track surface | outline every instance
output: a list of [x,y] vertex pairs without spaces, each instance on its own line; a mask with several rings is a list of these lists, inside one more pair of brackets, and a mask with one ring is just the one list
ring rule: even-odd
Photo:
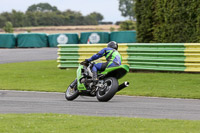
[[200,120],[200,100],[184,99],[155,98],[140,97],[120,96],[116,96],[109,102],[98,102],[96,98],[86,97],[80,97],[73,101],[66,101],[64,97],[64,93],[57,93],[35,92],[9,91],[0,91],[0,113],[52,113],[75,114],[81,115],[104,116],[119,116],[132,117],[155,118],[180,119],[189,120]]
[[[80,97],[74,101],[70,102],[66,101],[63,93],[55,93],[33,92],[9,91],[0,91],[0,113],[58,113],[75,114],[84,115],[107,116],[121,116],[132,117],[155,118],[180,119],[191,120],[200,120],[200,100],[180,99],[158,98],[136,97],[119,96],[115,96],[111,101],[106,103],[102,103],[98,102],[96,98]],[[57,57],[57,48],[43,48],[21,49],[0,49],[0,64],[4,63],[21,62],[28,61],[51,60],[55,60]]]
[[57,53],[57,48],[18,48],[16,49],[0,49],[0,64],[7,63],[19,62],[32,61],[49,60],[56,60],[58,56]]

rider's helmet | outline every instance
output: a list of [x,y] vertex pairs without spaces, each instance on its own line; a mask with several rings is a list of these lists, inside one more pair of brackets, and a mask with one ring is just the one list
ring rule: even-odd
[[118,43],[114,41],[112,41],[108,43],[107,47],[108,47],[118,50]]

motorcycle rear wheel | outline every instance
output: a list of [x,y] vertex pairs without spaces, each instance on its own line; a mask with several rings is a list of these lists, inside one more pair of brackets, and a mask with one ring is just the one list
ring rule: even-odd
[[109,77],[105,79],[104,84],[105,88],[103,89],[99,89],[97,92],[97,99],[101,102],[106,102],[110,100],[116,93],[118,89],[119,83],[118,85],[118,80],[116,78],[112,77]]
[[73,88],[69,86],[74,82],[74,81],[68,86],[68,87],[65,93],[65,98],[69,101],[71,101],[75,99],[79,96],[79,92],[77,88],[77,83]]

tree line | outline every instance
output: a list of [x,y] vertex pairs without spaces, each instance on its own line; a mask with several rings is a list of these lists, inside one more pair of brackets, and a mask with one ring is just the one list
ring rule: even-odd
[[16,11],[17,10],[12,10],[12,12],[4,12],[0,14],[0,28],[4,27],[7,21],[12,23],[14,27],[19,27],[38,26],[57,26],[76,25],[96,25],[101,21],[103,20],[103,15],[97,12],[93,12],[85,16],[80,13],[81,12],[69,10],[64,11],[60,11],[54,6],[49,5],[51,4],[45,3],[41,3],[32,5],[30,7],[29,6],[26,12]]

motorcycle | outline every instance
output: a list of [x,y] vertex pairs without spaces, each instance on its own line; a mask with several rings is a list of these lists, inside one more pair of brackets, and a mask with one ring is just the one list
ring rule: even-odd
[[119,86],[118,79],[120,79],[124,76],[129,72],[129,66],[127,65],[122,65],[114,67],[107,68],[103,71],[102,72],[98,72],[98,80],[96,84],[95,82],[94,84],[92,76],[93,78],[92,68],[95,63],[93,62],[88,63],[84,62],[81,62],[77,70],[77,77],[68,87],[65,93],[65,98],[69,101],[71,101],[77,98],[79,95],[84,96],[97,97],[98,101],[102,102],[106,102],[112,99],[113,97],[116,93],[117,92],[123,89],[128,86],[129,86],[129,82],[125,82],[120,85]]

